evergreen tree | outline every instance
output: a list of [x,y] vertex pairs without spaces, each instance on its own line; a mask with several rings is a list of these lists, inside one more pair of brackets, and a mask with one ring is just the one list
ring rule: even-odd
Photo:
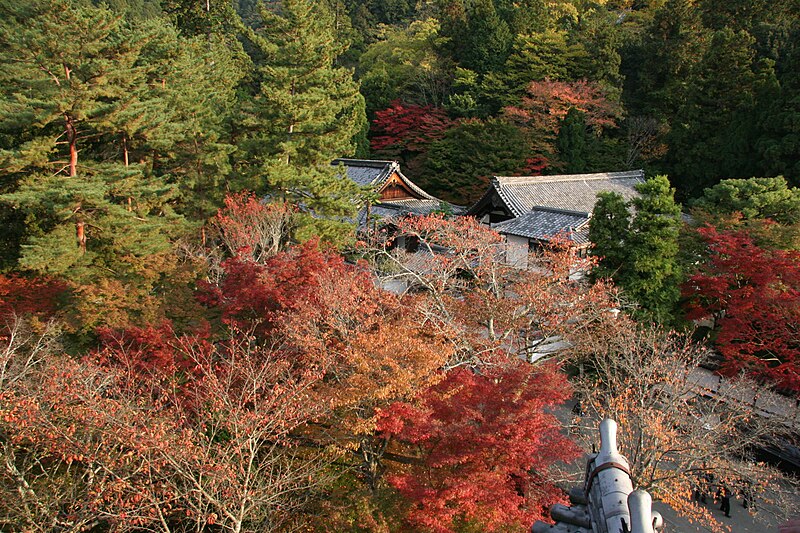
[[[108,10],[71,5],[62,10],[59,2],[44,0],[19,7],[3,4],[2,53],[2,75],[5,87],[13,80],[15,88],[4,94],[2,128],[18,132],[21,141],[2,154],[5,178],[17,184],[2,199],[26,214],[29,226],[27,238],[20,257],[21,266],[35,270],[62,273],[74,266],[88,266],[94,262],[104,243],[121,239],[120,226],[128,226],[139,242],[152,239],[148,248],[167,246],[166,236],[175,225],[166,202],[175,195],[175,188],[153,179],[142,163],[122,168],[105,157],[91,161],[90,156],[106,140],[119,152],[117,141],[126,142],[118,131],[131,95],[148,88],[145,67],[137,62],[148,36],[126,29]],[[134,96],[132,106],[140,102]]]
[[565,173],[579,173],[586,172],[590,146],[593,140],[588,132],[584,114],[575,108],[571,108],[561,123],[556,141],[556,146]]
[[[681,272],[678,263],[678,239],[681,223],[679,206],[674,203],[674,192],[665,176],[656,176],[635,187],[640,195],[626,204],[621,196],[613,193],[600,194],[595,209],[590,227],[590,241],[594,244],[592,253],[602,259],[592,275],[596,278],[612,278],[639,307],[635,312],[640,318],[665,323],[672,321],[680,293]],[[635,213],[631,220],[630,209]]]
[[161,6],[163,11],[168,14],[175,24],[187,36],[198,36],[225,33],[230,33],[233,28],[240,27],[241,22],[234,8],[234,3],[229,0],[161,0]]
[[[800,91],[800,24],[795,23],[795,27],[788,31],[787,42],[779,52],[775,67],[778,78],[771,87],[767,83],[759,97],[757,107],[761,112],[760,129],[762,133],[756,145],[761,161],[760,175],[784,175],[791,185],[800,186],[800,99],[798,95]],[[797,16],[794,21],[800,20]]]
[[495,103],[489,107],[495,110],[511,105],[515,106],[519,105],[530,83],[547,79],[557,81],[565,81],[579,79],[585,77],[585,65],[590,59],[583,45],[571,41],[566,31],[549,29],[542,32],[517,36],[514,42],[509,56],[502,69],[486,76],[483,82],[484,89],[478,99]]
[[672,319],[680,294],[681,273],[677,261],[679,232],[681,224],[680,207],[674,202],[674,191],[665,175],[653,177],[636,187],[641,196],[634,198],[630,203],[635,212],[626,241],[626,261],[616,280],[628,295],[641,306],[638,312],[640,316],[662,323],[668,322]]
[[629,51],[624,72],[626,76],[626,92],[629,93],[628,101],[637,112],[665,120],[671,119],[675,111],[686,99],[686,81],[691,77],[696,58],[703,54],[706,30],[702,25],[699,14],[692,0],[667,0],[656,12],[640,44]]
[[501,19],[496,11],[492,0],[477,0],[466,8],[464,23],[455,27],[455,33],[450,34],[443,32],[446,36],[450,37],[456,60],[464,67],[480,74],[485,74],[499,69],[504,63],[510,51],[513,37],[506,22]]
[[190,192],[199,169],[224,169],[229,150],[220,143],[214,125],[221,110],[219,103],[232,95],[231,88],[217,89],[212,84],[236,79],[226,74],[224,53],[212,59],[203,54],[220,50],[181,40],[174,30],[155,19],[139,24],[128,23],[105,8],[53,0],[39,0],[21,5],[15,2],[0,2],[0,82],[5,88],[0,106],[2,196],[0,202],[13,221],[25,221],[10,243],[19,245],[11,254],[15,267],[69,278],[76,290],[110,291],[92,304],[101,320],[114,320],[106,305],[143,308],[162,305],[154,294],[166,272],[178,267],[171,255],[173,239],[184,233],[188,224],[174,209],[181,201],[191,205],[192,197],[180,199],[181,187]]
[[630,232],[630,215],[624,198],[617,193],[611,192],[598,193],[598,199],[594,207],[589,228],[589,239],[592,244],[591,254],[599,258],[599,262],[592,272],[593,279],[615,278],[619,274],[627,258],[625,244]]
[[740,213],[743,219],[770,219],[782,224],[795,224],[800,223],[800,189],[788,187],[786,180],[781,176],[773,178],[726,179],[714,186],[705,190],[703,196],[693,203],[693,206],[714,215],[730,215],[736,213]]
[[499,119],[490,119],[486,121],[474,120],[466,121],[448,130],[442,139],[432,142],[428,151],[423,174],[419,180],[420,184],[432,193],[459,204],[468,204],[477,200],[485,190],[488,177],[492,175],[512,175],[525,172],[530,154],[524,137],[521,131],[513,125]]
[[704,188],[714,185],[720,177],[744,178],[758,173],[755,163],[759,161],[754,148],[757,138],[758,111],[756,104],[761,85],[775,76],[770,64],[757,62],[754,49],[755,39],[745,31],[736,32],[727,28],[714,33],[708,48],[689,83],[686,101],[679,107],[669,139],[671,167],[678,187],[685,195],[698,196]]
[[330,165],[333,158],[351,156],[355,151],[354,140],[365,123],[364,102],[350,71],[334,64],[344,47],[335,41],[333,19],[326,2],[318,0],[286,0],[279,4],[262,4],[260,11],[262,20],[259,28],[249,33],[249,37],[258,49],[257,68],[259,87],[253,99],[243,106],[242,126],[245,131],[240,147],[245,164],[243,170],[256,182],[258,190],[299,203],[306,214],[298,237],[305,240],[315,234],[336,242],[353,229],[347,220],[352,218],[359,205],[358,197],[363,193],[352,181],[341,178],[340,170]]
[[548,27],[550,21],[547,6],[547,2],[543,0],[523,0],[519,1],[507,0],[495,0],[494,4],[498,14],[507,24],[513,35],[530,34],[545,31]]

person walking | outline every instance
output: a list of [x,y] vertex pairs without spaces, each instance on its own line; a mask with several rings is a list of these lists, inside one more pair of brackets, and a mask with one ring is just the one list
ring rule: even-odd
[[725,484],[720,487],[720,493],[721,505],[720,509],[724,512],[726,517],[731,517],[730,512],[731,508],[730,503],[731,492]]

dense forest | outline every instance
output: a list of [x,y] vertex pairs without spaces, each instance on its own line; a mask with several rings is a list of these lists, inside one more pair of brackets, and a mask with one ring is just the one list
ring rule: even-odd
[[[588,427],[606,415],[621,419],[634,482],[689,517],[714,522],[687,498],[704,474],[766,488],[778,474],[749,460],[753,449],[786,428],[753,421],[756,406],[670,404],[687,385],[678,378],[702,364],[765,397],[774,390],[796,399],[800,386],[800,6],[798,0],[268,0],[0,0],[0,500],[0,531],[52,532],[325,531],[522,531],[564,497],[561,467],[580,453],[553,411],[575,394],[581,398]],[[332,161],[341,157],[398,160],[405,175],[438,198],[466,207],[481,197],[491,176],[600,172],[642,168],[649,179],[630,203],[611,193],[599,196],[590,230],[592,253],[580,258],[559,240],[533,252],[527,272],[497,261],[503,238],[470,218],[441,214],[395,221],[392,231],[411,237],[431,253],[424,268],[394,249],[391,232],[355,233],[358,208],[375,201],[375,192],[346,179]],[[555,338],[564,351],[532,364],[530,353]],[[402,277],[414,289],[400,295],[381,289],[377,281]],[[666,463],[653,459],[662,449],[676,450]]]

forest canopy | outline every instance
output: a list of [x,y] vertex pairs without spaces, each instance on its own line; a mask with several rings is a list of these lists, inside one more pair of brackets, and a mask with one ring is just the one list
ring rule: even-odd
[[[580,452],[555,413],[579,394],[594,417],[620,417],[625,433],[655,443],[661,434],[647,420],[664,420],[672,450],[693,450],[671,459],[687,471],[650,465],[658,445],[640,449],[632,468],[654,493],[691,518],[714,521],[685,500],[700,470],[731,482],[748,478],[765,490],[776,475],[744,456],[784,429],[755,419],[756,401],[735,413],[729,404],[684,403],[665,412],[665,398],[684,398],[685,377],[701,363],[749,392],[800,395],[800,99],[800,10],[794,0],[428,0],[0,0],[0,530],[35,532],[90,531],[501,531],[527,528],[564,498],[562,467]],[[481,197],[491,176],[575,174],[644,169],[635,199],[603,193],[597,200],[585,250],[559,237],[532,244],[526,270],[505,263],[505,238],[473,218],[452,216]],[[377,192],[346,178],[340,157],[397,161],[406,177],[437,198],[434,213],[368,225]],[[706,431],[709,416],[720,422],[720,434],[699,448],[691,440]],[[383,290],[400,279],[405,291]],[[365,210],[367,231],[355,230]]]

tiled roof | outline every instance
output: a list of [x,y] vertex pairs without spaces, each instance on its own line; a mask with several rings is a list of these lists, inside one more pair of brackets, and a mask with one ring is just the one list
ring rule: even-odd
[[[380,218],[386,220],[406,216],[411,214],[420,215],[426,215],[449,208],[456,215],[463,214],[464,208],[457,206],[435,199],[403,199],[397,200],[380,202],[370,207],[370,217],[375,218]],[[358,213],[358,221],[359,227],[366,223],[366,217],[367,211],[365,207]]]
[[547,240],[558,234],[562,234],[567,238],[578,244],[588,244],[588,223],[590,219],[590,213],[540,206],[534,206],[530,211],[510,220],[494,224],[492,228],[501,234],[505,234],[540,240]]
[[434,200],[438,199],[424,191],[401,173],[398,161],[372,160],[348,159],[341,158],[333,161],[332,165],[344,165],[349,178],[362,186],[372,186],[375,190],[379,189],[392,174],[395,171],[405,185],[409,187],[412,191],[425,199]]
[[384,182],[391,173],[397,163],[394,161],[380,160],[337,159],[332,162],[333,166],[344,165],[348,177],[361,186],[378,186]]
[[[465,208],[447,203],[429,194],[420,188],[404,175],[400,170],[398,162],[394,161],[382,160],[337,159],[332,162],[333,165],[343,165],[348,177],[358,184],[365,187],[369,186],[378,191],[392,174],[396,173],[406,186],[421,198],[389,200],[381,201],[370,207],[370,216],[388,219],[405,216],[411,214],[426,215],[439,210],[447,209],[456,214],[463,214]],[[366,223],[367,210],[362,208],[356,219],[360,228]]]
[[494,177],[485,196],[496,193],[514,216],[520,216],[528,212],[535,206],[545,206],[554,208],[584,212],[591,212],[596,201],[598,192],[618,192],[628,201],[637,195],[634,186],[644,181],[643,170],[588,174],[514,177]]

